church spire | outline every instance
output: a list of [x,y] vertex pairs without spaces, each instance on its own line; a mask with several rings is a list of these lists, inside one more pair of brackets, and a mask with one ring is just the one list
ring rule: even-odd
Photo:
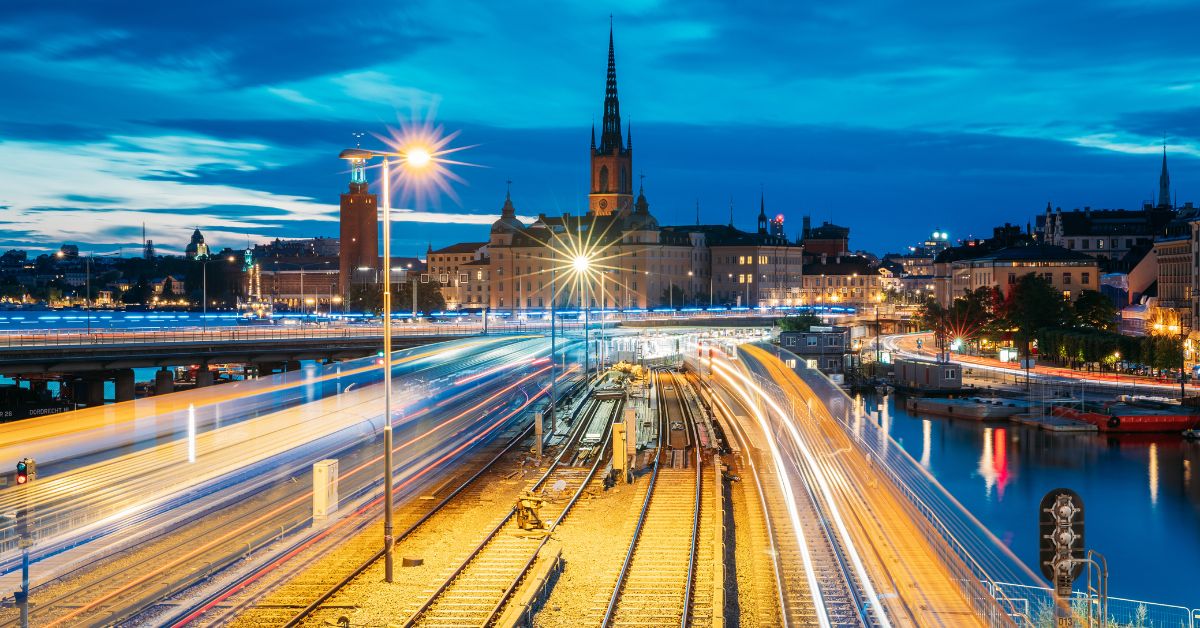
[[768,220],[765,211],[765,194],[760,186],[760,211],[757,222],[758,226],[758,233],[765,236],[768,232]]
[[600,150],[604,153],[609,153],[623,148],[620,133],[620,117],[615,64],[615,53],[612,24],[610,18],[610,37],[608,53],[608,63]]
[[1161,208],[1167,208],[1171,207],[1170,181],[1167,163],[1166,146],[1165,138],[1164,136],[1163,149],[1162,166],[1159,183],[1159,190],[1157,206]]

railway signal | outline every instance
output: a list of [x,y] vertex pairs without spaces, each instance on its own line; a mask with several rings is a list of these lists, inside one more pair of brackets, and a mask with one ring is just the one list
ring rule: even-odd
[[16,469],[16,483],[19,485],[27,484],[36,479],[36,464],[34,460],[29,458],[25,458],[17,462]]
[[1080,496],[1071,489],[1052,489],[1043,498],[1039,507],[1039,565],[1043,574],[1054,586],[1059,599],[1056,605],[1056,626],[1067,628],[1075,624],[1069,605],[1073,582],[1079,575],[1085,562],[1084,537],[1084,505]]

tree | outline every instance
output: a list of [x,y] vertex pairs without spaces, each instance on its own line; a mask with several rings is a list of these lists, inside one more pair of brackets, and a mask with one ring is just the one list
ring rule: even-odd
[[1115,331],[1117,327],[1116,321],[1117,317],[1117,310],[1112,300],[1097,291],[1085,290],[1080,295],[1073,305],[1073,317],[1075,326],[1107,331]]
[[661,305],[666,306],[681,307],[685,306],[685,292],[680,286],[672,285],[668,288],[666,288],[662,291],[661,300]]
[[1013,330],[1025,356],[1029,356],[1029,344],[1039,331],[1063,326],[1068,319],[1069,305],[1049,281],[1033,273],[1029,273],[1019,278],[1010,291],[1004,303],[1004,325]]
[[[349,306],[351,310],[378,314],[382,312],[383,302],[381,286],[376,284],[352,284],[349,296]],[[417,310],[426,314],[445,310],[446,303],[437,282],[421,283],[417,289]],[[409,311],[412,307],[412,281],[392,285],[392,312]]]
[[782,331],[790,332],[801,331],[808,331],[811,326],[823,324],[821,320],[818,316],[811,314],[799,314],[801,315],[789,316],[779,319],[778,323]]

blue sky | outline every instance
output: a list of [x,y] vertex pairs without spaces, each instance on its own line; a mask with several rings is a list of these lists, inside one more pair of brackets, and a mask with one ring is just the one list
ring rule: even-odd
[[633,127],[634,167],[643,174],[652,212],[664,223],[693,222],[698,201],[704,222],[727,222],[731,197],[739,226],[752,227],[762,186],[770,213],[783,213],[793,235],[805,214],[851,227],[851,246],[881,252],[900,249],[938,227],[957,237],[988,233],[995,223],[1028,221],[1050,201],[1063,207],[1135,207],[1155,194],[1163,133],[1167,135],[1173,185],[1180,200],[1199,199],[1200,73],[1192,29],[1200,20],[1200,3],[1170,1],[737,3],[733,2],[316,2],[73,2],[47,1],[6,5],[0,43],[0,248],[46,249],[69,241],[95,253],[140,246],[142,222],[162,251],[181,251],[192,228],[199,226],[217,247],[280,237],[337,236],[336,204],[347,174],[336,156],[358,130],[382,136],[401,119],[433,112],[476,167],[458,169],[457,197],[399,212],[394,245],[401,254],[423,251],[426,244],[480,239],[502,203],[507,178],[520,215],[584,210],[590,124],[601,115],[609,13],[614,15],[622,115]]

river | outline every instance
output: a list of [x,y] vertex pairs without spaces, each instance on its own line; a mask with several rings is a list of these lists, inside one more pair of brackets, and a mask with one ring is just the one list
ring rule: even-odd
[[[889,433],[912,457],[927,468],[943,485],[1036,572],[1037,558],[1037,507],[1045,492],[1062,486],[1077,491],[1085,502],[1086,545],[1108,557],[1110,595],[1200,609],[1200,443],[1169,434],[1112,436],[1093,434],[1060,434],[1007,422],[990,423],[910,414],[903,408],[903,398],[885,397],[890,418]],[[878,408],[878,398],[867,397],[867,410]]]

